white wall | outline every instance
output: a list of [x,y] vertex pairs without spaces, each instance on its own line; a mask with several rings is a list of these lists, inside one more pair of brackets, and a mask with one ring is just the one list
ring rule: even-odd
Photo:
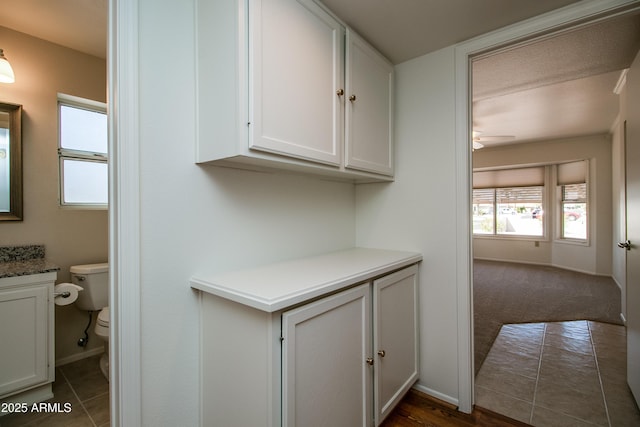
[[568,243],[558,240],[558,223],[554,222],[555,184],[547,182],[548,204],[545,208],[545,221],[547,221],[547,236],[539,239],[539,246],[535,246],[533,239],[523,240],[482,237],[474,238],[474,257],[488,259],[493,259],[551,265],[593,274],[610,275],[612,270],[611,258],[612,244],[611,234],[612,214],[612,194],[611,139],[609,135],[594,135],[565,139],[521,144],[477,150],[474,153],[474,168],[485,168],[531,164],[549,164],[559,162],[586,159],[590,159],[589,192],[589,245],[584,245]]
[[455,165],[454,48],[447,48],[396,66],[396,181],[391,184],[371,184],[356,187],[356,242],[360,246],[396,248],[421,252],[424,258],[420,272],[421,346],[421,367],[419,384],[425,391],[451,402],[458,400],[458,375],[456,261],[455,238],[456,234],[455,197],[456,185]]
[[194,165],[195,152],[194,9],[193,1],[175,0],[140,0],[139,62],[140,66],[140,125],[141,285],[142,417],[142,425],[197,425],[199,421],[199,386],[198,311],[196,293],[189,288],[189,277],[200,269],[225,270],[350,247],[355,243],[355,197],[353,185],[297,176],[277,175]]
[[[57,93],[61,92],[102,102],[106,102],[106,63],[104,59],[98,58],[2,27],[0,27],[0,45],[13,67],[16,79],[13,84],[0,84],[0,101],[23,105],[22,130],[23,158],[23,196],[24,202],[23,221],[0,221],[0,246],[44,244],[47,259],[60,267],[57,283],[70,281],[69,266],[79,264],[106,262],[108,251],[108,219],[106,210],[89,210],[61,208],[58,201],[58,130]],[[62,363],[83,357],[89,350],[100,351],[104,345],[93,333],[93,327],[89,331],[90,337],[88,347],[82,348],[77,346],[77,340],[83,336],[88,319],[88,313],[77,309],[74,305],[55,307],[55,341],[56,363]]]

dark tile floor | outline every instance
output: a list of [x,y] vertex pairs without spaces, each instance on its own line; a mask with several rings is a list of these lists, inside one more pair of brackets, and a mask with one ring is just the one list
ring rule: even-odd
[[102,374],[99,367],[99,361],[100,355],[84,359],[65,365],[56,368],[56,379],[53,386],[54,398],[49,402],[71,403],[71,413],[42,413],[10,414],[0,418],[0,427],[28,426],[65,427],[98,427],[109,426],[110,417],[109,406],[109,383]]
[[557,426],[591,427],[596,426],[640,426],[640,413],[626,382],[626,331],[623,326],[587,321],[514,324],[503,325],[476,378],[476,405],[486,408],[538,427]]

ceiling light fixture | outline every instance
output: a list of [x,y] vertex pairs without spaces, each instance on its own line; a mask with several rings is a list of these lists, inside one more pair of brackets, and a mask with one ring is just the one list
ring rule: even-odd
[[14,83],[15,79],[14,73],[12,68],[6,57],[4,56],[3,49],[0,49],[0,83]]

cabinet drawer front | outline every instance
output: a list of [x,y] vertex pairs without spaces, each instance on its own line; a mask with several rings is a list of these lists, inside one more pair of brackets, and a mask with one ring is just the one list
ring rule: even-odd
[[341,100],[336,94],[337,89],[343,88],[343,53],[344,28],[320,7],[311,1],[281,0],[255,2],[255,10],[250,16],[253,33],[250,49],[252,60],[250,80],[250,108],[252,112],[249,143],[251,149],[333,165],[340,165],[341,161],[343,110]]
[[334,426],[371,426],[372,410],[372,368],[366,362],[371,353],[370,284],[365,284],[283,314],[283,426],[295,426],[302,427],[311,425]]

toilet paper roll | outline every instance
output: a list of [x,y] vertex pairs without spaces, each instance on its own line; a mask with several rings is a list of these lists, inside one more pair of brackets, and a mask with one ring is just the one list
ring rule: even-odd
[[84,289],[79,286],[72,283],[62,283],[54,286],[54,301],[55,305],[62,306],[71,304],[76,301],[78,297],[78,293]]

